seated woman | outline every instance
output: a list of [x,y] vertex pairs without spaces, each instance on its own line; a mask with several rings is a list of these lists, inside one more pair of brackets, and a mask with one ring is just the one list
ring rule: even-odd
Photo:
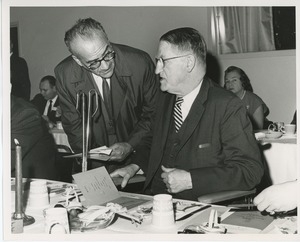
[[15,146],[14,139],[17,139],[22,148],[22,165],[23,177],[30,178],[39,178],[56,180],[57,174],[55,166],[55,155],[56,151],[53,137],[49,134],[44,121],[35,106],[21,98],[11,95],[11,176],[15,177]]
[[245,106],[247,110],[248,115],[251,120],[254,130],[262,129],[268,127],[269,123],[273,123],[266,119],[266,117],[269,113],[269,109],[260,97],[253,93],[253,89],[249,79],[245,72],[239,68],[234,66],[230,66],[225,70],[224,83],[224,87],[235,94],[241,99]]

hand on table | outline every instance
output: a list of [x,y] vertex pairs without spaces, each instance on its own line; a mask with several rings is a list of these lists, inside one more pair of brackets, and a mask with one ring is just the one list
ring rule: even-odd
[[112,152],[110,156],[110,161],[123,161],[132,151],[133,150],[130,144],[128,143],[122,142],[124,143],[116,143],[109,147],[108,148],[112,149]]
[[129,164],[131,165],[127,165],[127,166],[116,170],[111,173],[110,174],[111,177],[123,177],[122,184],[121,182],[121,187],[124,188],[127,184],[130,178],[132,178],[137,172],[140,169],[138,165],[134,164]]
[[190,173],[184,170],[173,168],[165,168],[163,165],[162,167],[163,173],[161,174],[161,178],[163,178],[163,181],[166,185],[168,189],[168,192],[173,193],[177,193],[185,190],[192,189],[192,182]]
[[272,214],[276,212],[283,212],[295,209],[297,206],[297,182],[295,181],[291,181],[293,182],[288,182],[280,184],[273,185],[265,189],[258,195],[254,198],[254,203],[260,211],[266,210],[268,212]]

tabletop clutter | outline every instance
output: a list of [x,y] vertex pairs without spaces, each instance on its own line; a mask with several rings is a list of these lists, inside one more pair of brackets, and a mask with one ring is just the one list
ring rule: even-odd
[[259,130],[259,131],[255,133],[256,139],[260,140],[267,139],[277,139],[283,137],[288,138],[292,138],[296,137],[296,125],[294,124],[284,124],[284,122],[275,122],[269,125],[267,130]]
[[[73,175],[75,184],[37,179],[25,179],[29,185],[29,189],[23,191],[24,183],[21,170],[22,164],[21,148],[16,140],[17,151],[16,162],[16,178],[11,180],[15,198],[15,209],[11,218],[11,232],[15,234],[24,232],[23,227],[28,226],[36,222],[33,216],[27,215],[27,211],[42,211],[44,227],[44,234],[65,234],[94,231],[105,229],[112,225],[116,224],[118,219],[125,219],[131,221],[132,225],[137,227],[145,224],[156,231],[164,229],[173,228],[179,233],[214,234],[232,233],[230,231],[243,232],[239,224],[242,220],[247,228],[248,221],[258,221],[260,226],[254,230],[257,234],[270,225],[275,219],[269,215],[264,217],[257,210],[255,214],[248,211],[244,215],[238,211],[233,212],[231,208],[172,198],[171,194],[159,194],[152,197],[143,195],[121,196],[105,168],[101,167]],[[289,225],[276,226],[277,232],[284,232],[295,233],[297,230],[295,217],[284,222]],[[287,134],[295,134],[294,126],[279,124],[275,124],[267,132],[283,132]],[[237,226],[232,230],[232,225]]]

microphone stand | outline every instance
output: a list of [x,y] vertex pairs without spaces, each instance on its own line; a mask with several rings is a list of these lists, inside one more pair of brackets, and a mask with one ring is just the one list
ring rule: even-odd
[[[97,93],[95,89],[91,89],[88,93],[88,100],[85,99],[87,99],[86,94],[81,91],[80,92],[76,94],[76,109],[81,113],[82,121],[82,136],[83,134],[82,141],[82,172],[86,172],[87,170],[87,162],[89,147],[89,137],[91,130],[91,120],[94,116],[96,113],[98,109],[98,97]],[[92,111],[92,106],[94,100],[95,102],[95,109],[93,113],[91,113]],[[81,108],[79,110],[79,108],[80,103],[81,104]],[[86,112],[86,107],[87,109],[87,115]],[[87,105],[86,103],[87,100]]]

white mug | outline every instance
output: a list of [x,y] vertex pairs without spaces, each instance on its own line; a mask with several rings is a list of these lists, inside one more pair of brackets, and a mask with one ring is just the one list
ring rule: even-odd
[[161,228],[166,227],[173,225],[174,225],[175,222],[173,205],[172,196],[168,194],[158,194],[153,197],[153,201],[152,220],[152,225],[156,226]]
[[67,209],[65,208],[60,207],[56,207],[54,208],[49,208],[44,210],[45,224],[45,232],[48,234],[69,234],[70,232]]
[[281,133],[282,132],[287,135],[293,135],[295,133],[296,129],[296,125],[294,124],[288,124],[284,125],[281,129]]

